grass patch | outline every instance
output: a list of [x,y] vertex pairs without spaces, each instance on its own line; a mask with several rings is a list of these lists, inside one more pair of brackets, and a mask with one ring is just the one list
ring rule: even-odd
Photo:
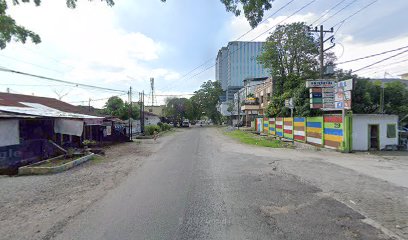
[[58,159],[47,161],[49,162],[44,162],[40,164],[35,166],[36,167],[53,167],[60,166],[69,162],[73,161],[82,157],[84,156],[74,156],[76,157],[64,158]]
[[280,148],[284,147],[284,145],[280,140],[272,139],[267,139],[264,137],[258,136],[251,133],[238,130],[233,130],[235,131],[225,132],[224,134],[231,137],[236,139],[243,143],[247,144],[260,146],[274,148]]

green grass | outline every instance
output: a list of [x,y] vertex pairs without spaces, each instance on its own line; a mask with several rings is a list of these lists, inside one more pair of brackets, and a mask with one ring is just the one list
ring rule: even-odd
[[259,136],[249,132],[245,132],[240,130],[233,130],[235,131],[225,132],[224,134],[238,140],[243,143],[253,145],[266,147],[275,148],[280,148],[284,147],[284,144],[279,140],[271,139],[267,139],[264,137]]

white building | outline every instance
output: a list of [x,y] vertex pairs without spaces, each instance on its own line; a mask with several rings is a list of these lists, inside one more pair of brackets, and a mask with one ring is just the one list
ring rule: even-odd
[[352,119],[352,150],[358,151],[377,150],[381,150],[385,149],[387,145],[389,146],[394,145],[398,145],[398,115],[368,114],[353,114]]

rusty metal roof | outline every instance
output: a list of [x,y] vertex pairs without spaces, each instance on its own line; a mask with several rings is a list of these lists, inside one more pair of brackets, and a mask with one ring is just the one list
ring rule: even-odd
[[9,113],[18,114],[38,116],[48,117],[71,118],[104,118],[102,117],[87,115],[83,109],[61,101],[56,99],[26,95],[5,93],[0,93],[0,111]]

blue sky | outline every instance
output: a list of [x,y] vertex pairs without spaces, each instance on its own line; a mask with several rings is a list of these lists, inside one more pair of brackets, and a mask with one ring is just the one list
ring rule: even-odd
[[[77,9],[73,10],[66,8],[63,0],[43,0],[42,7],[35,7],[31,4],[24,4],[11,8],[9,12],[19,23],[35,31],[41,35],[43,41],[40,45],[13,43],[0,52],[0,66],[65,80],[125,90],[132,86],[135,90],[149,92],[149,77],[155,77],[157,94],[166,95],[191,93],[198,88],[203,81],[214,78],[214,67],[192,78],[192,76],[213,64],[219,48],[251,29],[243,16],[237,17],[227,12],[219,0],[168,0],[166,4],[158,0],[118,0],[112,9],[99,1],[90,2],[81,0]],[[408,29],[404,26],[408,21],[408,0],[398,0],[391,1],[379,0],[371,6],[344,23],[336,35],[337,46],[334,50],[341,61],[355,58],[386,50],[404,46],[408,43]],[[0,73],[1,80],[0,91],[4,91],[8,86],[13,92],[53,97],[65,95],[62,100],[78,104],[91,98],[95,100],[109,97],[118,93],[79,88],[6,73]],[[323,24],[329,28],[373,1],[371,0],[345,0],[335,9],[324,16],[321,20],[330,18]],[[316,0],[312,4],[283,23],[297,21],[312,22],[341,0]],[[250,40],[287,17],[311,0],[295,0],[283,10],[269,19],[241,40]],[[366,76],[376,77],[383,76],[387,72],[389,77],[408,72],[407,62],[394,65],[387,63],[408,58],[408,54],[403,54],[393,60],[380,64],[378,68],[370,69],[360,73]],[[380,57],[341,66],[348,69],[358,68],[390,55],[385,55]],[[272,10],[264,15],[268,16],[290,0],[275,0]],[[210,59],[208,63],[188,76],[181,78],[184,74]],[[334,12],[351,3],[351,5],[335,16],[330,17]],[[103,105],[104,101],[92,101],[92,105],[99,107]],[[158,103],[163,102],[165,97],[158,97]],[[266,34],[255,40],[265,40]]]

